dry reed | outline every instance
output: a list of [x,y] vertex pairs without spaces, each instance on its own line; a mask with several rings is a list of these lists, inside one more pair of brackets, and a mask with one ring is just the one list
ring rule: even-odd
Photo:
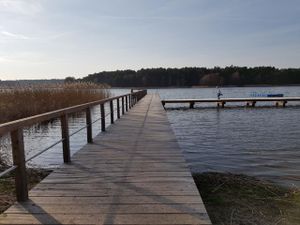
[[90,83],[69,83],[65,84],[45,85],[23,86],[17,86],[0,89],[0,123],[3,123],[27,117],[51,111],[84,103],[103,99],[109,97],[110,94],[105,85],[102,85]]

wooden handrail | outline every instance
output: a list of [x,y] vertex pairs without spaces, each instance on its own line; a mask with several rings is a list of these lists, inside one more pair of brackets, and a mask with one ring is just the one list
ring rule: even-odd
[[58,118],[64,115],[71,114],[82,111],[89,107],[91,107],[97,105],[103,104],[110,101],[115,100],[119,98],[128,96],[132,94],[133,95],[137,95],[146,90],[144,90],[132,93],[113,97],[100,100],[82,104],[57,110],[25,118],[5,123],[1,124],[0,125],[0,136],[1,136],[12,131],[17,129],[20,127],[24,127],[39,123],[53,119]]
[[[8,173],[15,170],[15,180],[17,200],[21,202],[28,200],[28,190],[27,183],[26,166],[23,131],[24,127],[32,125],[53,119],[60,118],[61,124],[62,140],[42,151],[43,152],[51,148],[58,143],[62,141],[64,163],[67,163],[71,162],[70,149],[70,138],[68,122],[68,115],[85,110],[86,118],[86,124],[85,128],[87,129],[87,143],[93,143],[92,132],[92,123],[91,107],[98,105],[100,105],[101,117],[101,130],[105,132],[105,117],[104,104],[109,101],[110,107],[111,123],[113,123],[114,117],[113,101],[117,99],[117,106],[118,118],[120,118],[119,111],[120,113],[120,107],[119,100],[122,99],[122,111],[124,115],[124,107],[128,110],[128,104],[132,104],[127,99],[134,99],[134,104],[147,94],[147,90],[142,90],[140,91],[134,92],[127,94],[104,99],[70,107],[45,113],[6,123],[0,125],[0,137],[5,134],[10,133],[12,145],[13,159],[13,167],[1,173],[1,177]],[[39,153],[29,159],[32,159],[41,154]],[[126,100],[126,107],[124,104],[124,97]]]

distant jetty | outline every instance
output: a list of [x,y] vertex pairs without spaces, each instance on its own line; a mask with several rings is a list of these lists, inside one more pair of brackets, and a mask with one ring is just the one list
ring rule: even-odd
[[164,108],[166,104],[178,103],[185,104],[189,104],[189,108],[194,108],[195,104],[198,103],[214,103],[218,106],[216,107],[220,107],[224,108],[226,103],[233,103],[240,102],[245,103],[244,105],[248,106],[255,107],[256,103],[259,102],[275,102],[274,106],[278,107],[279,106],[285,107],[287,103],[291,101],[294,102],[300,102],[300,97],[275,97],[269,96],[271,97],[243,98],[224,98],[220,99],[216,98],[196,99],[165,99],[161,101]]

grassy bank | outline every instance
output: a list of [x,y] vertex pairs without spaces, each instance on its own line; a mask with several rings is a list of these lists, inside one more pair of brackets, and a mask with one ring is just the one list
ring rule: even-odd
[[[0,214],[3,212],[16,201],[15,188],[14,176],[13,174],[5,177],[0,178]],[[27,170],[28,178],[29,189],[33,188],[38,183],[51,172],[50,170],[40,169],[29,169]]]
[[109,93],[104,85],[98,85],[90,83],[68,83],[70,84],[45,85],[23,86],[18,87],[16,86],[0,90],[0,123],[11,121],[54,110],[89,102],[109,97]]
[[286,188],[264,181],[251,177],[243,175],[239,175],[218,173],[204,173],[193,175],[195,181],[200,192],[210,217],[214,225],[300,225],[300,194],[299,190]]

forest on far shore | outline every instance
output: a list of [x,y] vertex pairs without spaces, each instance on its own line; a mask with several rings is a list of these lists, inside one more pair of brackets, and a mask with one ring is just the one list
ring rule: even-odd
[[78,80],[86,82],[104,83],[114,87],[181,87],[204,86],[237,86],[260,85],[293,85],[300,84],[300,68],[279,69],[274,67],[239,67],[232,66],[223,68],[217,67],[212,68],[198,67],[170,68],[153,68],[136,70],[127,70],[105,71],[92,74]]

